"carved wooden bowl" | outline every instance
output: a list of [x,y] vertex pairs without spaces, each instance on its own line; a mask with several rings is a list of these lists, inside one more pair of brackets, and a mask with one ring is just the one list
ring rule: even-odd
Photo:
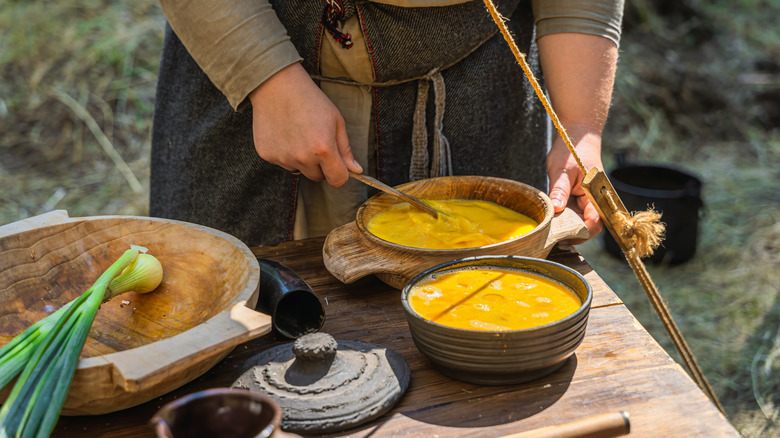
[[540,258],[545,258],[555,244],[563,240],[588,238],[588,232],[584,222],[568,207],[563,213],[555,216],[551,201],[545,193],[529,185],[508,179],[478,176],[454,176],[427,179],[396,186],[398,190],[420,198],[437,200],[444,199],[474,199],[490,201],[521,213],[535,220],[539,225],[530,232],[512,240],[474,248],[456,249],[427,249],[404,246],[386,241],[369,232],[366,225],[372,217],[387,208],[403,201],[384,193],[373,196],[362,205],[357,213],[356,221],[335,229],[327,236],[323,249],[323,257],[325,266],[331,274],[344,283],[350,283],[373,273],[384,282],[400,290],[412,278],[424,270],[444,262],[466,257],[485,255],[516,255]]
[[[183,222],[152,218],[121,216],[66,218],[62,223],[31,229],[0,237],[0,345],[4,345],[30,325],[81,294],[132,244],[143,246],[162,263],[164,275],[162,284],[153,292],[143,295],[132,292],[120,295],[102,305],[94,322],[63,409],[63,415],[88,415],[108,413],[138,405],[175,389],[203,374],[226,356],[236,345],[269,332],[271,328],[271,317],[253,310],[258,295],[259,266],[251,251],[236,238],[213,229]],[[3,401],[12,387],[10,383],[0,395]]]
[[[410,281],[402,291],[402,303],[412,337],[416,346],[443,375],[467,382],[485,385],[504,385],[515,384],[539,379],[559,369],[574,352],[584,338],[592,297],[592,290],[588,282],[577,272],[563,265],[546,260],[514,256],[483,256],[462,259],[442,264],[425,271]],[[408,296],[413,286],[439,272],[472,267],[518,270],[554,281],[569,288],[580,297],[582,304],[574,313],[562,319],[537,327],[504,331],[489,331],[455,328],[437,323],[423,317],[409,305]]]

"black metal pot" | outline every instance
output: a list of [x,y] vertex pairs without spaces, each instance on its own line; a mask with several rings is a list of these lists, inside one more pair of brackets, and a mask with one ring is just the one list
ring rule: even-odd
[[[667,263],[671,265],[679,264],[690,260],[695,254],[699,232],[698,225],[704,204],[701,198],[702,183],[698,178],[683,170],[667,165],[626,164],[619,155],[618,167],[609,173],[610,180],[616,191],[629,211],[643,211],[651,208],[663,214],[661,219],[666,225],[665,237],[661,245],[648,260],[655,264]],[[602,233],[605,250],[618,257],[622,257],[622,251],[609,233]]]

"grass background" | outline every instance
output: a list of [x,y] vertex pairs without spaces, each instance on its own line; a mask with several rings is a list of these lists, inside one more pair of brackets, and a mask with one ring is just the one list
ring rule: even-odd
[[[702,179],[704,208],[700,223],[697,255],[681,266],[648,266],[651,275],[733,423],[745,437],[780,436],[780,203],[780,29],[775,22],[780,14],[780,2],[763,0],[632,0],[627,3],[619,68],[612,111],[603,137],[606,169],[614,167],[614,154],[624,152],[630,161],[680,165]],[[65,2],[8,0],[0,16],[0,225],[55,209],[66,209],[71,216],[118,214],[147,215],[150,137],[157,70],[165,20],[153,0],[84,0]],[[604,252],[600,237],[580,246],[580,251],[671,355],[678,356],[627,263]]]

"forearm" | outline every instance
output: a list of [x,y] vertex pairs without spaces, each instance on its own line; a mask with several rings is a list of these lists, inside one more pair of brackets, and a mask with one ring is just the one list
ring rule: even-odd
[[297,62],[301,59],[288,37],[286,30],[267,1],[243,0],[194,0],[185,2],[180,0],[159,0],[162,9],[172,28],[194,59],[216,87],[226,96],[233,107],[238,108],[246,99],[250,92],[283,68]]
[[547,90],[554,110],[566,129],[572,129],[600,136],[606,120],[611,101],[618,55],[617,45],[609,39],[599,36],[575,33],[560,33],[540,37],[538,41],[540,57]]
[[549,194],[556,212],[560,212],[568,205],[581,215],[592,237],[600,232],[602,225],[597,211],[590,203],[581,185],[583,174],[580,163],[587,169],[603,167],[601,156],[601,134],[609,112],[617,60],[617,47],[615,42],[602,36],[577,33],[558,33],[539,37],[538,42],[541,62],[547,89],[553,107],[581,161],[575,161],[559,135],[554,142],[547,157],[547,168],[550,185]]

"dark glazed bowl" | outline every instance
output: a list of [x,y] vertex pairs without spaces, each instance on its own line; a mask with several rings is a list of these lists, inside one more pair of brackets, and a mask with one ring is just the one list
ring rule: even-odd
[[218,438],[266,438],[279,435],[282,413],[281,408],[272,398],[264,394],[242,389],[226,388],[214,388],[190,394],[165,405],[153,416],[150,422],[158,438],[197,438],[201,437]]
[[[443,375],[462,381],[484,385],[502,385],[522,383],[541,378],[559,369],[581,343],[584,336],[592,298],[592,290],[589,284],[579,273],[561,264],[541,259],[516,256],[481,256],[461,259],[438,265],[423,272],[411,280],[402,290],[402,303],[413,340],[416,346]],[[455,328],[436,323],[422,317],[412,309],[408,301],[408,295],[414,285],[436,273],[465,267],[479,267],[506,268],[523,271],[553,280],[568,287],[578,294],[583,303],[579,309],[567,317],[539,327],[507,331],[484,331]]]

